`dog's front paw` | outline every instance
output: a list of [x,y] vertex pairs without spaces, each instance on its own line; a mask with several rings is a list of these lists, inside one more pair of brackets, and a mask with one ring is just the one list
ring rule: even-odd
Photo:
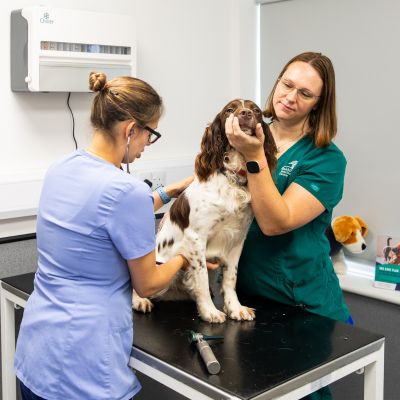
[[215,308],[214,310],[209,310],[205,312],[199,312],[199,314],[202,319],[207,322],[214,323],[221,323],[225,322],[226,318],[226,314],[223,312]]
[[143,313],[147,313],[151,312],[154,306],[152,302],[147,298],[142,298],[135,293],[134,292],[132,299],[132,308],[136,311],[142,312]]
[[234,319],[232,320],[243,321],[241,320],[251,321],[256,318],[255,317],[255,309],[244,306],[241,306],[236,309],[232,310],[227,310],[225,307],[224,310],[230,319]]

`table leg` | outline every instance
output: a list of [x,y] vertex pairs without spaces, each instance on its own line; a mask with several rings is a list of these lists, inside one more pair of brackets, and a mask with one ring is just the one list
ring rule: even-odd
[[16,380],[13,368],[13,364],[15,352],[15,316],[14,303],[7,297],[7,293],[2,287],[0,292],[1,300],[1,339],[2,361],[1,359],[2,367],[2,398],[4,399],[11,400],[16,399]]
[[377,352],[377,356],[376,361],[365,366],[364,385],[364,400],[383,400],[384,386],[384,343],[382,346]]

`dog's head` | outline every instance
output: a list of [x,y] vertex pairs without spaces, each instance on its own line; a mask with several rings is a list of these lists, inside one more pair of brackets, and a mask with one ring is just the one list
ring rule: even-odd
[[272,171],[276,164],[276,147],[270,131],[267,124],[263,121],[261,109],[251,100],[235,99],[227,104],[217,115],[214,120],[206,129],[203,136],[201,144],[201,150],[196,158],[195,167],[196,174],[200,181],[205,181],[216,172],[228,172],[237,182],[242,184],[247,181],[245,165],[243,157],[229,145],[225,132],[225,124],[226,120],[232,112],[238,118],[241,129],[247,134],[254,135],[257,123],[261,123],[265,136],[264,149],[267,161]]
[[352,253],[359,253],[365,250],[367,246],[364,239],[368,232],[368,228],[366,224],[360,217],[356,216],[341,216],[334,219],[331,224],[334,235],[336,240],[343,245],[346,249]]

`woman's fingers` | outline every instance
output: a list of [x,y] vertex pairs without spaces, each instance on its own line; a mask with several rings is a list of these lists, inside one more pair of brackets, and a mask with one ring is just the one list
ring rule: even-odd
[[225,132],[229,140],[229,136],[233,133],[233,129],[232,125],[233,119],[234,117],[232,113],[228,116],[228,117],[225,122]]
[[219,268],[221,264],[207,261],[206,263],[208,271],[209,270],[215,270]]
[[255,135],[256,133],[256,138],[262,143],[264,143],[265,139],[265,135],[261,124],[259,122],[256,126]]
[[233,114],[230,114],[225,123],[225,131],[227,135],[245,135],[245,134],[241,129],[240,127],[238,118],[236,116],[235,118]]
[[238,118],[236,116],[235,118],[233,114],[230,114],[225,123],[225,132],[229,142],[231,146],[232,146],[239,149],[243,141],[243,137],[245,139],[246,134],[242,131],[240,127]]
[[232,114],[230,114],[226,121],[225,125],[225,129],[226,135],[231,146],[243,154],[246,159],[256,159],[259,155],[260,152],[264,153],[263,146],[264,141],[265,137],[262,126],[259,122],[256,126],[256,133],[252,136],[245,133],[240,129],[239,119]]
[[239,135],[245,135],[245,134],[241,129],[239,123],[239,121],[237,117],[234,117],[232,122],[233,132],[234,134]]

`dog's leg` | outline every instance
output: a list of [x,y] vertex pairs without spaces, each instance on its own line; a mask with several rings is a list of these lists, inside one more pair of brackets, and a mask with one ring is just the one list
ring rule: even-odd
[[182,283],[190,295],[196,302],[197,307],[200,317],[207,322],[216,323],[221,323],[225,321],[226,315],[215,307],[210,294],[208,274],[206,263],[206,246],[207,235],[197,233],[192,230],[186,229],[181,243],[182,249],[182,254],[188,259],[189,263],[184,272]]
[[153,303],[147,298],[143,298],[139,296],[135,290],[133,290],[132,293],[132,308],[136,311],[142,312],[144,313],[151,312],[153,307],[154,307]]
[[236,291],[237,269],[238,262],[244,242],[243,241],[240,245],[233,248],[227,258],[227,262],[224,266],[222,286],[221,290],[224,298],[224,310],[229,318],[236,320],[253,320],[255,317],[255,310],[251,308],[241,305],[238,299]]
[[208,273],[207,270],[205,256],[202,260],[198,259],[194,266],[191,261],[191,264],[188,268],[193,268],[193,274],[189,273],[190,277],[185,285],[191,287],[191,294],[196,303],[199,314],[202,319],[208,322],[215,323],[221,323],[225,321],[226,317],[226,314],[216,308],[212,300],[209,285]]

